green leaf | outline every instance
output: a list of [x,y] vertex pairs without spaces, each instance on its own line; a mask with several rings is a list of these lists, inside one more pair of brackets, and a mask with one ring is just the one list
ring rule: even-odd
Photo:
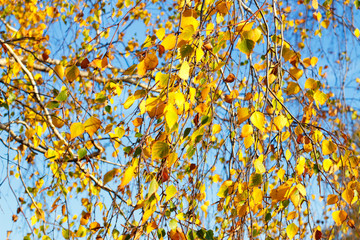
[[185,45],[181,47],[180,50],[181,57],[182,59],[189,56],[193,53],[194,49],[190,46],[192,45]]
[[262,185],[262,175],[258,173],[253,173],[250,177],[250,182],[249,187],[255,187],[260,185],[261,183]]
[[159,187],[158,183],[155,178],[150,182],[149,190],[148,195],[149,196],[150,196],[157,191],[158,187]]
[[176,230],[177,226],[178,223],[176,219],[172,219],[169,223],[169,225],[170,229],[175,230]]
[[61,104],[57,101],[51,101],[47,103],[46,106],[48,109],[54,109],[59,107],[60,105]]
[[166,157],[169,153],[169,147],[167,143],[159,141],[158,141],[154,143],[152,147],[152,158],[155,159],[162,159]]
[[360,7],[360,0],[355,0],[354,3],[355,6],[358,10]]
[[242,41],[241,39],[237,45],[237,48],[243,53],[249,56],[252,52],[255,46],[255,42],[249,39],[242,39]]
[[104,175],[103,182],[104,185],[111,181],[121,170],[117,168],[115,168],[111,170]]
[[78,153],[78,158],[79,160],[86,156],[87,152],[86,148],[82,148],[80,149],[79,149],[77,153]]
[[65,239],[70,239],[70,234],[68,229],[63,228],[62,230],[62,234]]
[[67,90],[64,90],[60,92],[56,98],[56,100],[62,102],[66,101],[68,97]]

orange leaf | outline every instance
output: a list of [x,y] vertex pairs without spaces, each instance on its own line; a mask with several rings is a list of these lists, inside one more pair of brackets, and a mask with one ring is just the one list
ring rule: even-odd
[[155,52],[153,51],[151,51],[147,53],[145,58],[144,61],[145,66],[146,70],[151,70],[155,69],[158,64],[158,59]]
[[348,215],[347,214],[345,211],[341,210],[340,211],[336,211],[332,213],[333,220],[334,220],[337,226],[339,226],[346,220]]

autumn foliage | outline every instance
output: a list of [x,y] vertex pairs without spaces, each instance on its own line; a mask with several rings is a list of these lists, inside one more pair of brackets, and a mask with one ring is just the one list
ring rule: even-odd
[[360,31],[360,1],[310,0],[286,1],[189,0],[167,1],[163,0],[75,1],[0,0],[1,11],[0,86],[0,137],[3,169],[1,173],[1,201],[8,202],[5,230],[9,239],[169,239],[173,240],[196,239],[329,239],[351,237],[359,238],[359,220],[355,217],[360,205],[359,150],[358,128],[352,127],[359,120],[358,107]]

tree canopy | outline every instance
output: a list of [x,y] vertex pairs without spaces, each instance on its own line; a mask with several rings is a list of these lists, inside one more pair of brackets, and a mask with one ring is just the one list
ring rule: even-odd
[[0,0],[0,43],[0,135],[1,151],[0,208],[5,235],[10,239],[169,239],[173,240],[196,239],[327,239],[360,237],[358,222],[360,184],[359,177],[359,123],[360,5],[360,0],[300,0],[296,1],[234,0],[86,0],[73,1],[65,0]]

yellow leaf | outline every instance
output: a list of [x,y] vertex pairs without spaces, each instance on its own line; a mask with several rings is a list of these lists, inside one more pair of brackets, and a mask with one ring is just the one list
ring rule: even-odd
[[165,28],[160,28],[156,31],[156,35],[160,41],[163,40],[163,39],[165,35],[165,30],[166,32]]
[[158,228],[158,224],[157,226],[156,221],[154,221],[150,223],[146,226],[146,233],[148,234],[155,229],[156,229]]
[[354,31],[354,35],[358,38],[360,37],[360,30],[356,28]]
[[266,171],[265,167],[263,163],[263,155],[260,155],[259,158],[257,158],[254,162],[254,166],[257,174],[258,173],[265,173]]
[[238,123],[240,124],[247,120],[248,118],[249,120],[250,114],[249,109],[247,108],[238,108],[237,112],[238,116]]
[[192,27],[196,30],[200,24],[198,20],[191,16],[189,17],[183,17],[181,22],[181,26],[179,26],[183,29],[188,26],[194,26]]
[[247,149],[252,146],[252,145],[254,142],[253,136],[251,135],[249,136],[247,136],[244,140],[244,144],[246,149]]
[[167,143],[160,141],[158,141],[154,143],[152,147],[152,158],[155,159],[162,159],[166,157],[169,153],[169,147]]
[[137,74],[140,76],[142,76],[146,74],[146,69],[147,71],[146,67],[145,62],[144,60],[140,62],[137,66]]
[[221,126],[218,124],[214,124],[212,128],[212,134],[214,135],[220,132],[221,130]]
[[129,167],[128,167],[124,173],[121,184],[120,183],[120,188],[122,188],[128,184],[132,179],[135,175],[135,166],[131,166]]
[[289,213],[286,220],[288,221],[293,219],[297,217],[297,212],[295,211],[293,211]]
[[300,183],[299,182],[296,186],[296,187],[299,191],[301,195],[305,197],[306,195],[306,190],[305,186]]
[[298,161],[298,163],[296,167],[297,176],[298,175],[304,174],[303,173],[305,169],[305,158],[301,156]]
[[83,226],[79,226],[79,228],[76,232],[76,237],[77,237],[81,238],[86,236],[87,229]]
[[335,144],[330,140],[323,140],[322,145],[322,149],[323,155],[326,155],[334,153],[337,149],[337,145]]
[[295,82],[289,82],[287,87],[286,89],[286,93],[289,95],[293,95],[297,94],[300,90],[300,89],[299,85]]
[[354,197],[354,191],[350,189],[346,189],[342,194],[342,197],[350,206]]
[[240,23],[239,23],[237,27],[236,26],[236,31],[237,33],[241,33],[246,31],[250,31],[251,30],[254,23],[255,22],[249,22],[245,21]]
[[293,79],[298,80],[303,74],[303,70],[299,69],[295,67],[291,67],[293,68],[290,68],[289,73],[290,71],[290,75]]
[[170,168],[177,160],[178,156],[176,152],[172,152],[172,154],[171,152],[167,158],[167,167]]
[[95,117],[91,117],[85,121],[84,126],[85,131],[92,137],[95,132],[101,127],[101,121],[97,118]]
[[332,213],[333,220],[334,220],[337,226],[340,226],[347,218],[347,213],[345,211],[341,210],[340,211],[336,211]]
[[290,160],[290,159],[292,155],[291,151],[288,149],[287,149],[285,153],[285,156],[286,160]]
[[184,61],[181,66],[180,71],[179,69],[178,75],[181,79],[186,80],[188,80],[189,76],[190,67],[187,61]]
[[147,70],[151,70],[155,69],[158,64],[158,59],[155,52],[153,51],[149,51],[146,55],[145,59],[144,57],[144,61],[145,69]]
[[143,216],[142,221],[145,222],[149,219],[156,210],[156,205],[150,205],[150,207],[144,212]]
[[255,126],[259,129],[262,130],[264,129],[265,121],[265,117],[263,113],[257,111],[252,114],[250,119],[254,126]]
[[241,137],[245,138],[246,137],[252,134],[253,134],[253,129],[252,125],[246,124],[242,127],[241,133]]
[[261,38],[262,34],[261,30],[258,28],[253,29],[248,31],[243,32],[242,35],[245,39],[249,39],[253,41],[254,42],[256,42]]
[[321,105],[325,104],[328,98],[328,95],[319,90],[317,90],[314,95],[314,99],[316,102],[316,103]]
[[316,57],[312,57],[310,61],[311,66],[313,66],[314,67],[318,61],[318,58]]
[[288,122],[287,118],[285,116],[281,115],[280,115],[276,117],[275,116],[274,123],[275,125],[280,132],[284,127],[285,127]]
[[183,41],[187,41],[191,39],[192,39],[193,35],[195,32],[194,26],[190,25],[182,29],[182,33],[179,36],[179,40],[177,41],[185,40]]
[[177,230],[173,229],[171,230],[169,234],[170,239],[173,240],[185,240],[187,239],[184,234],[180,228],[175,229]]
[[263,199],[263,191],[260,189],[256,187],[254,189],[253,187],[252,197],[255,203],[261,203],[261,202]]
[[277,176],[283,181],[284,181],[285,170],[282,168],[277,172]]
[[177,188],[176,190],[175,186],[171,185],[167,187],[165,192],[166,196],[166,201],[168,201],[172,198],[174,197],[177,192]]
[[294,238],[298,231],[298,226],[294,223],[291,224],[286,227],[286,232],[289,238],[292,239]]
[[127,109],[131,107],[134,102],[135,102],[136,98],[134,95],[132,95],[128,97],[124,104],[124,108]]
[[63,79],[64,73],[64,67],[61,65],[56,65],[54,68],[55,72],[56,72],[60,79]]
[[322,21],[320,25],[324,28],[327,29],[329,27],[330,23],[331,22],[327,19],[326,19]]
[[327,198],[327,205],[332,205],[338,202],[338,196],[334,194],[329,194]]
[[100,228],[100,224],[97,222],[92,222],[89,227],[90,230],[94,233],[96,233]]
[[177,123],[178,118],[177,109],[172,104],[168,104],[166,107],[166,111],[165,116],[166,122],[168,125],[170,129]]
[[79,76],[80,72],[76,65],[73,65],[73,66],[66,68],[66,77],[69,82],[72,82]]
[[312,5],[314,9],[318,9],[318,0],[312,0]]
[[323,167],[326,172],[328,172],[333,165],[333,163],[331,159],[325,159],[323,162]]
[[73,123],[70,128],[71,138],[72,139],[73,139],[83,134],[85,130],[84,125],[82,123],[78,122],[77,123]]
[[176,36],[173,34],[169,34],[171,35],[166,36],[161,43],[161,44],[164,48],[166,50],[170,50],[174,48],[176,43]]
[[305,88],[308,89],[315,89],[319,87],[319,83],[318,85],[319,82],[311,78],[310,78],[306,80],[305,84]]

